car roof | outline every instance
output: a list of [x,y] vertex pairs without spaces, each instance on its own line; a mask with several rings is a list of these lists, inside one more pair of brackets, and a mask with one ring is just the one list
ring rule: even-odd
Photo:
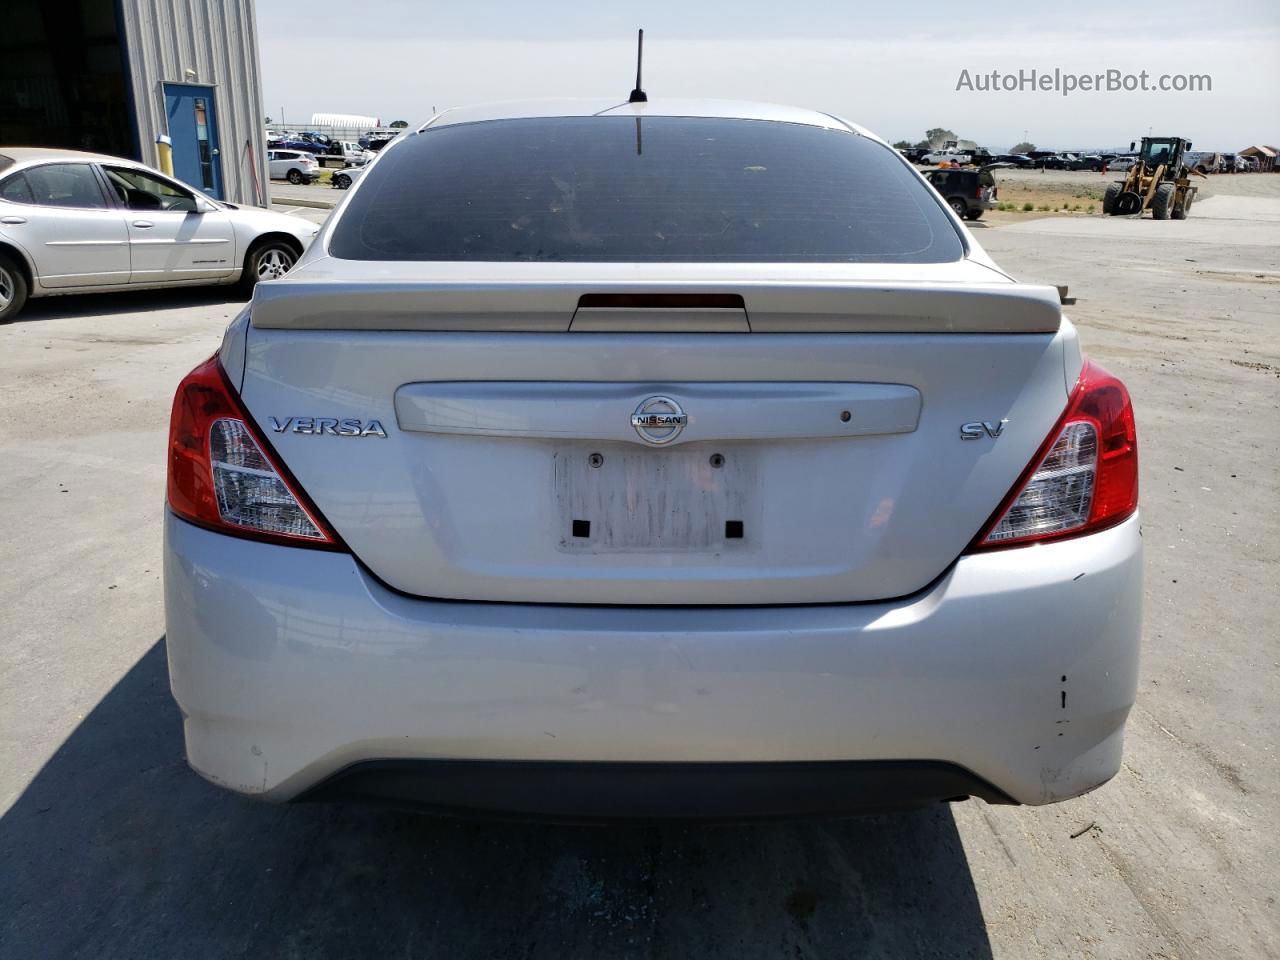
[[45,147],[16,147],[0,146],[0,155],[12,159],[18,166],[26,166],[38,163],[57,162],[98,162],[139,166],[145,166],[131,159],[96,153]]
[[596,116],[601,115],[636,117],[692,117],[759,120],[802,124],[849,131],[877,140],[881,139],[850,122],[819,111],[777,104],[743,101],[705,99],[655,98],[643,103],[630,103],[620,98],[586,98],[575,99],[514,100],[446,109],[417,129],[504,119]]

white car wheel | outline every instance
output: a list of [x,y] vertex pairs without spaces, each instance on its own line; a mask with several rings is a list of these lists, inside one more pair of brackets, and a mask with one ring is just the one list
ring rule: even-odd
[[280,278],[292,267],[297,258],[284,246],[271,246],[260,253],[256,259],[256,275],[259,280],[268,280]]
[[4,323],[12,319],[23,307],[27,299],[28,291],[25,278],[15,265],[6,257],[0,254],[0,323]]
[[250,251],[246,259],[240,282],[242,294],[247,298],[252,296],[254,286],[259,282],[276,279],[285,275],[297,261],[299,255],[293,246],[281,240],[271,240]]

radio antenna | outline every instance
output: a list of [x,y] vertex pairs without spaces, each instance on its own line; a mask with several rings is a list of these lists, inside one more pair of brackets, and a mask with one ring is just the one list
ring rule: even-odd
[[642,82],[641,77],[642,69],[643,47],[643,29],[638,29],[637,67],[635,88],[631,92],[628,101],[630,103],[643,103],[648,101],[647,95],[642,88]]

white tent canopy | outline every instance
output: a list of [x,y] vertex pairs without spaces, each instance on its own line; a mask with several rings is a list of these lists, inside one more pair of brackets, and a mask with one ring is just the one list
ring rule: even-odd
[[329,127],[355,129],[360,128],[376,128],[382,126],[380,119],[375,117],[330,113],[317,113],[312,115],[310,123],[314,127]]

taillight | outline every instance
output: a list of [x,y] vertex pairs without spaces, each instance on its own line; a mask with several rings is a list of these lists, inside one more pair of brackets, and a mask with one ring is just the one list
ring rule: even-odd
[[214,356],[194,369],[178,386],[171,414],[167,491],[169,507],[180,517],[220,532],[297,546],[345,549],[261,436]]
[[1087,358],[1066,410],[1030,464],[971,547],[975,550],[1018,545],[1091,533],[1119,523],[1134,513],[1138,503],[1138,460],[1135,424],[1130,398],[1122,382]]

